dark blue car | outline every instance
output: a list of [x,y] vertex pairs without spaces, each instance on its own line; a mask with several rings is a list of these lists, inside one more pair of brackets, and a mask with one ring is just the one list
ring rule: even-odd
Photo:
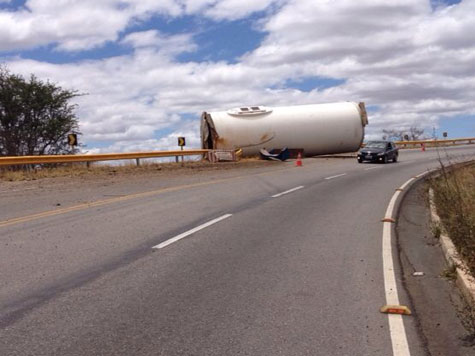
[[391,161],[396,163],[398,159],[398,149],[394,143],[390,141],[370,141],[366,143],[364,147],[359,150],[357,158],[358,162],[361,163],[365,161],[384,163]]

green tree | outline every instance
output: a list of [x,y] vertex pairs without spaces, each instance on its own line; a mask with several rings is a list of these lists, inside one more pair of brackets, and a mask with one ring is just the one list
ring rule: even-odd
[[71,149],[68,145],[67,138],[68,133],[80,134],[78,130],[78,120],[74,113],[76,106],[68,102],[79,95],[76,91],[66,90],[48,81],[41,81],[33,75],[28,79],[16,74],[12,74],[6,67],[0,66],[0,156],[38,155],[51,154],[71,153]]

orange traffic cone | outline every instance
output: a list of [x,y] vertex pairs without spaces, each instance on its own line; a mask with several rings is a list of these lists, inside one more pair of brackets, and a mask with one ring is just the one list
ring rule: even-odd
[[301,167],[302,165],[302,160],[301,153],[299,152],[297,157],[296,164],[297,167]]
[[421,143],[421,151],[425,151],[425,144],[423,143]]

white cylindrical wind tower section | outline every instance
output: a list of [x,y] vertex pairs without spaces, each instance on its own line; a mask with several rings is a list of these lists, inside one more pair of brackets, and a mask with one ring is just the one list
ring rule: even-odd
[[266,107],[260,106],[242,107],[226,111],[202,113],[201,131],[202,147],[212,149],[230,149],[243,148],[243,155],[257,155],[261,148],[272,149],[280,149],[286,147],[290,149],[303,149],[306,156],[336,153],[350,152],[358,150],[364,138],[364,128],[368,121],[364,103],[346,102],[337,103],[275,107]]

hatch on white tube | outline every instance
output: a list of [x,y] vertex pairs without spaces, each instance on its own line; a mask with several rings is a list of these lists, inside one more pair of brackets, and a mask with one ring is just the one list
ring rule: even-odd
[[228,114],[235,116],[240,116],[245,117],[258,115],[272,112],[272,109],[269,108],[264,106],[248,106],[244,107],[234,108],[227,111]]

